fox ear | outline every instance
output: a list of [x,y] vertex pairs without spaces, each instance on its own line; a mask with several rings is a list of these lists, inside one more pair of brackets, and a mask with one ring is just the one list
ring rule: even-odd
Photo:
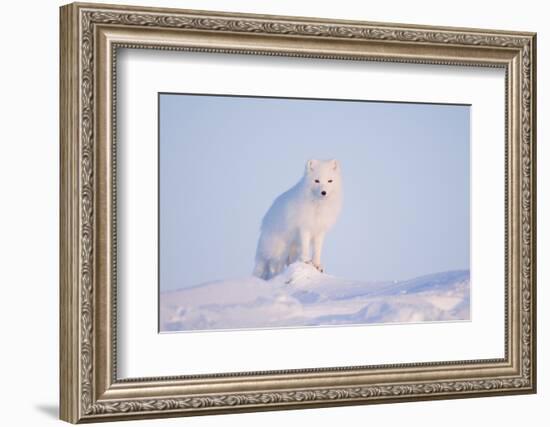
[[338,160],[334,159],[331,162],[333,171],[334,170],[338,170],[340,168],[340,164],[339,164]]
[[314,170],[317,164],[317,160],[311,159],[307,161],[306,170],[309,171],[309,172]]

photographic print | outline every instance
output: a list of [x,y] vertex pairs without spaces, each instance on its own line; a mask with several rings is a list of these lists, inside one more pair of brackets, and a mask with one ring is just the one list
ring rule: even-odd
[[114,5],[73,4],[60,8],[60,237],[59,257],[60,419],[73,423],[94,422],[537,393],[536,193],[536,32],[403,24]]
[[455,104],[409,103],[360,100],[286,98],[205,94],[159,93],[159,332],[172,332],[449,321],[470,320],[470,105]]

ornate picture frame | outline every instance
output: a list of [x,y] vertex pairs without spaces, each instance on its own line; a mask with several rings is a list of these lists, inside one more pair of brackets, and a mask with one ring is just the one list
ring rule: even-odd
[[[60,226],[60,418],[71,423],[287,409],[530,393],[536,393],[536,37],[535,33],[330,20],[77,3],[61,7],[60,64],[61,211]],[[505,174],[505,225],[504,342],[504,358],[318,368],[122,379],[117,376],[117,223],[116,76],[117,50],[124,48],[274,56],[456,66],[496,67],[505,70]]]

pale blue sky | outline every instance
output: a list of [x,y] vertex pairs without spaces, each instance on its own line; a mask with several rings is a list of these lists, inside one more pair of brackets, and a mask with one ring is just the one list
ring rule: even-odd
[[261,219],[275,197],[292,186],[302,175],[305,163],[310,158],[335,158],[340,161],[343,175],[344,204],[340,219],[327,236],[322,261],[328,273],[351,279],[380,280],[401,280],[435,272],[469,268],[470,220],[470,167],[469,162],[470,106],[447,105],[210,96],[160,94],[159,145],[160,165],[160,290],[183,288],[214,280],[249,276],[252,270]]

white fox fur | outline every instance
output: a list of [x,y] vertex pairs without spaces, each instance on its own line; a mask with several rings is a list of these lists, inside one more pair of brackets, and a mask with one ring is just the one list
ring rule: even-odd
[[306,165],[304,176],[298,183],[284,193],[277,197],[265,215],[262,222],[261,231],[256,253],[256,262],[253,274],[258,277],[268,280],[280,273],[285,267],[297,261],[311,263],[322,273],[321,255],[325,234],[335,223],[340,213],[342,204],[342,184],[340,166],[338,160],[309,160]]

